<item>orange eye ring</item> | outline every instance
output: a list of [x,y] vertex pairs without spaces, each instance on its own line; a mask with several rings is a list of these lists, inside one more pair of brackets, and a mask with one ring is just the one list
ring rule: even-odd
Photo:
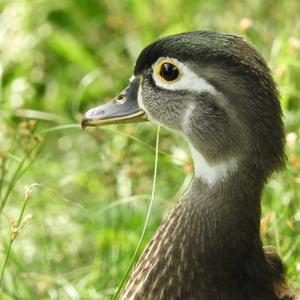
[[181,74],[178,67],[172,62],[168,60],[162,60],[158,65],[156,69],[156,73],[159,78],[163,81],[168,83],[172,83],[176,81],[180,78]]

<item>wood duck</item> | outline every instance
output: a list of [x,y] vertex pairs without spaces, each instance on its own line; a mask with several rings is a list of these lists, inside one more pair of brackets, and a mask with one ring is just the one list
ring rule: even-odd
[[150,120],[182,135],[189,145],[194,163],[194,177],[188,189],[155,234],[145,249],[120,299],[149,299],[153,300],[174,299],[224,300],[285,300],[298,298],[287,286],[282,262],[272,247],[263,247],[260,235],[261,196],[264,185],[271,173],[282,168],[285,160],[284,149],[285,142],[283,124],[278,92],[266,63],[255,48],[239,37],[234,35],[200,31],[183,33],[162,38],[143,49],[137,60],[129,86],[110,102],[87,111],[82,122],[83,127]]

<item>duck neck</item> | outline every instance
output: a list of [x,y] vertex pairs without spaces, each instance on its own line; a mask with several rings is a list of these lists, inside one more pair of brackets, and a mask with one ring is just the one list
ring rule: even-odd
[[124,299],[133,293],[139,297],[131,299],[165,299],[166,295],[170,296],[177,292],[176,297],[184,299],[217,299],[221,292],[223,299],[246,299],[243,295],[257,290],[264,295],[264,299],[273,299],[272,284],[269,279],[269,271],[265,258],[259,233],[260,221],[260,198],[263,186],[263,180],[251,175],[248,168],[244,170],[239,169],[239,173],[231,173],[224,179],[211,185],[201,178],[195,177],[180,201],[161,226],[143,253],[136,269],[124,292]]
[[182,201],[186,207],[186,211],[196,211],[195,222],[200,222],[196,232],[192,233],[198,238],[200,248],[204,246],[204,251],[200,251],[198,255],[203,261],[203,267],[212,268],[209,262],[211,258],[212,265],[216,265],[217,270],[224,270],[227,266],[229,271],[240,270],[245,266],[245,262],[252,259],[250,254],[253,254],[255,259],[262,253],[262,247],[260,237],[260,225],[261,207],[260,203],[261,195],[264,183],[264,177],[248,162],[232,158],[222,162],[211,164],[190,144],[191,151],[194,162],[195,176],[188,190],[183,197]]
[[260,217],[261,213],[260,200],[263,184],[257,180],[253,181],[249,179],[245,178],[245,174],[232,173],[222,180],[211,185],[201,178],[194,178],[188,190],[183,197],[182,201],[187,212],[192,211],[194,216],[192,221],[198,224],[190,234],[196,236],[199,247],[194,247],[196,254],[204,269],[213,267],[217,270],[224,270],[241,272],[246,262],[258,257],[255,257],[263,252],[260,237]]

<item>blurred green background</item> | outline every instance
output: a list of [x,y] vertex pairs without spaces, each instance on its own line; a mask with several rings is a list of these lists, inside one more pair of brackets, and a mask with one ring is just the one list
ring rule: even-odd
[[[157,38],[168,34],[194,30],[211,30],[235,33],[241,35],[254,44],[268,61],[281,92],[287,135],[287,170],[272,177],[264,193],[263,206],[262,235],[265,243],[275,245],[286,265],[290,281],[295,288],[300,288],[300,66],[300,2],[296,0],[201,1],[187,0],[144,1],[138,0],[51,0],[0,0],[0,199],[0,243],[1,299],[110,299],[124,275],[140,238],[150,198],[154,166],[156,127],[150,124],[114,126],[82,131],[79,125],[82,111],[114,96],[127,85],[136,59],[142,48]],[[163,129],[160,134],[158,178],[154,205],[143,245],[147,242],[191,179],[192,166],[187,146],[181,138]]]

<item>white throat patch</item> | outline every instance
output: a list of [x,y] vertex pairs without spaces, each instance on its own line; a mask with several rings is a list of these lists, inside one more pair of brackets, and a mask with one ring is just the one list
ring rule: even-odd
[[192,145],[193,144],[189,143],[194,164],[195,176],[202,179],[204,181],[209,185],[213,185],[216,183],[225,179],[229,173],[233,172],[237,167],[237,161],[235,158],[219,163],[212,165],[208,163],[201,153],[196,150]]

